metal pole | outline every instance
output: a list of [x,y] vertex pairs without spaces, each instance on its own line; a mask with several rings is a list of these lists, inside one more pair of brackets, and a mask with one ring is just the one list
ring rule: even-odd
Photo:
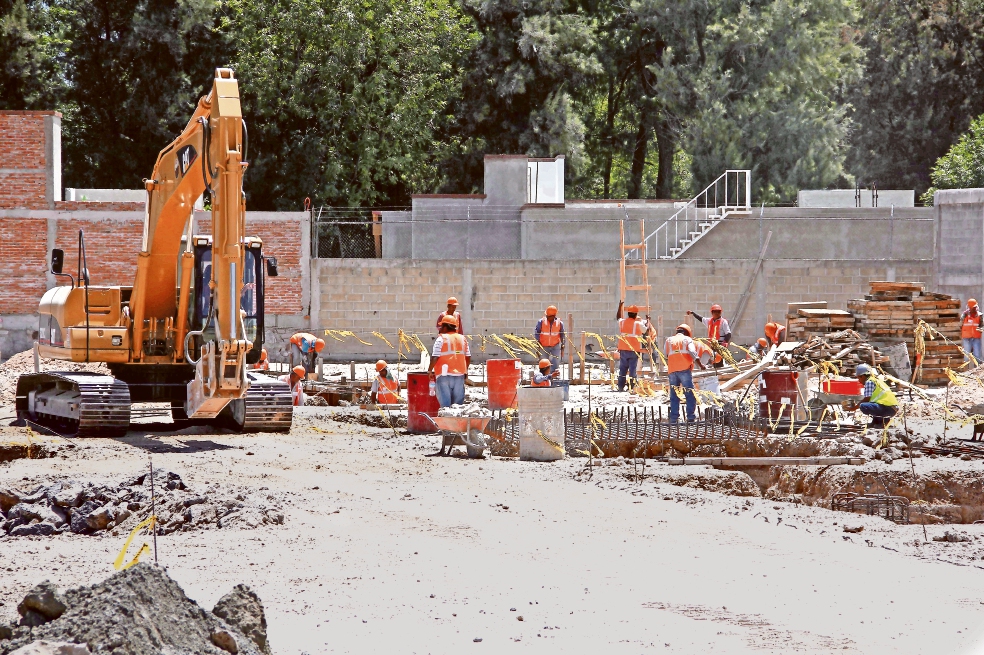
[[152,510],[151,515],[154,517],[151,525],[153,538],[154,557],[155,567],[158,563],[157,536],[156,500],[155,495],[154,475],[152,459],[152,456],[149,456],[149,460],[151,484],[151,494]]

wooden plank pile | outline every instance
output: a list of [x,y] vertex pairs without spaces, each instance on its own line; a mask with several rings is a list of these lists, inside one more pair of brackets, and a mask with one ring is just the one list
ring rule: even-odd
[[915,328],[921,319],[950,341],[925,339],[926,350],[920,374],[915,381],[927,385],[947,384],[948,378],[945,373],[945,368],[959,366],[964,360],[959,348],[960,338],[960,301],[946,294],[926,292],[923,284],[910,282],[870,282],[870,292],[862,299],[849,300],[847,306],[855,317],[855,328],[860,335],[874,343],[906,343],[914,369],[916,363],[915,340]]
[[808,341],[796,347],[788,354],[786,364],[793,367],[804,367],[813,365],[820,361],[834,361],[838,368],[840,375],[854,376],[857,365],[863,363],[871,365],[883,366],[889,363],[889,357],[881,353],[856,331],[849,329],[813,337]]
[[786,339],[790,341],[808,341],[812,338],[830,333],[854,328],[855,319],[849,311],[829,309],[826,301],[816,301],[814,302],[796,302],[788,304],[786,319],[787,335]]

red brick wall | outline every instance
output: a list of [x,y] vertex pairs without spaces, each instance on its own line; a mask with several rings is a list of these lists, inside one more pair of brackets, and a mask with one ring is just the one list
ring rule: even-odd
[[18,208],[37,209],[47,209],[46,195],[45,146],[44,120],[46,116],[61,115],[51,111],[2,111],[0,115],[0,169],[14,169],[14,172],[0,173],[0,209]]
[[[84,232],[87,265],[92,286],[131,286],[135,278],[137,254],[141,251],[143,223],[142,216],[126,219],[76,219],[58,220],[55,247],[63,249],[65,253],[65,272],[76,275],[78,268],[78,233],[81,228]],[[68,284],[67,278],[60,278],[58,284]]]
[[55,204],[55,209],[61,211],[145,211],[145,202],[107,201],[57,201]]
[[0,313],[7,314],[36,313],[41,296],[46,289],[46,245],[47,223],[45,219],[16,219],[2,218],[0,222],[0,243],[4,244],[3,262],[0,266],[0,299]]

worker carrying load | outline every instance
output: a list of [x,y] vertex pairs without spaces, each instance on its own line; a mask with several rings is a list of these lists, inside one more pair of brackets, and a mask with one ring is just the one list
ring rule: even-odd
[[[732,333],[727,319],[722,317],[722,308],[719,304],[714,304],[710,307],[711,317],[704,317],[693,311],[687,310],[687,316],[691,315],[704,324],[707,328],[707,338],[717,343],[726,349],[729,346],[732,339]],[[723,366],[723,358],[719,353],[715,353],[714,360],[714,367],[718,368]]]
[[317,355],[325,348],[325,341],[309,333],[301,332],[293,335],[290,339],[291,348],[290,361],[290,365],[292,368],[300,365],[304,367],[307,374],[316,373],[315,362]]
[[967,309],[961,314],[961,335],[965,355],[973,358],[975,365],[981,362],[982,328],[984,328],[984,319],[978,306],[978,302],[974,299],[967,300]]
[[454,404],[463,404],[465,395],[464,381],[471,358],[470,348],[466,337],[457,333],[457,321],[453,315],[445,315],[442,321],[441,332],[435,341],[428,371],[435,380],[436,392],[440,407],[448,407]]
[[856,377],[864,383],[861,402],[845,408],[849,411],[859,410],[864,414],[872,417],[872,421],[869,426],[881,428],[885,426],[889,420],[896,415],[899,409],[897,398],[884,381],[878,378],[867,364],[859,364],[856,369]]
[[786,336],[786,326],[774,322],[770,322],[765,325],[764,332],[769,341],[769,345],[778,345],[784,343]]
[[[637,369],[640,356],[645,353],[649,352],[649,343],[654,334],[647,314],[646,319],[638,318],[639,307],[635,305],[624,306],[624,301],[620,301],[616,316],[619,336],[617,346],[619,353],[619,369],[617,391],[624,391],[627,377],[637,381]],[[623,319],[623,308],[628,316]]]
[[457,298],[452,296],[447,299],[447,309],[438,315],[436,326],[440,334],[444,318],[448,315],[454,319],[457,333],[463,335],[465,334],[464,327],[461,315],[457,310],[458,304]]
[[535,329],[535,337],[543,349],[547,352],[552,371],[557,371],[564,352],[564,347],[566,338],[564,324],[557,317],[558,310],[556,306],[550,305],[546,310],[543,317],[537,323]]
[[370,402],[378,405],[397,404],[402,402],[399,392],[400,386],[398,378],[390,373],[387,363],[383,360],[378,360],[376,364],[377,377],[373,381],[370,396]]
[[540,360],[538,364],[539,372],[535,372],[532,379],[531,386],[536,387],[551,387],[553,379],[559,376],[559,371],[552,370],[552,364],[549,359],[545,358]]
[[770,346],[768,340],[761,336],[748,350],[748,355],[744,361],[760,361],[768,351]]
[[298,365],[293,367],[290,373],[279,377],[279,380],[287,383],[290,387],[294,406],[304,406],[305,398],[302,385],[306,372],[305,367]]
[[670,422],[675,423],[679,422],[680,400],[677,390],[682,390],[686,401],[687,423],[696,422],[696,397],[693,391],[694,387],[692,371],[695,363],[702,369],[706,368],[700,360],[690,326],[681,323],[676,329],[676,334],[666,339],[664,346],[667,363],[670,403]]

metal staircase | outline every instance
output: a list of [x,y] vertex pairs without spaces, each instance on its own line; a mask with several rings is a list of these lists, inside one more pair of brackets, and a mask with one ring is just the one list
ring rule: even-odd
[[680,256],[725,218],[733,216],[746,216],[751,214],[751,193],[750,170],[728,170],[713,182],[643,240],[645,247],[638,251],[643,258],[649,252],[654,259],[674,259]]

